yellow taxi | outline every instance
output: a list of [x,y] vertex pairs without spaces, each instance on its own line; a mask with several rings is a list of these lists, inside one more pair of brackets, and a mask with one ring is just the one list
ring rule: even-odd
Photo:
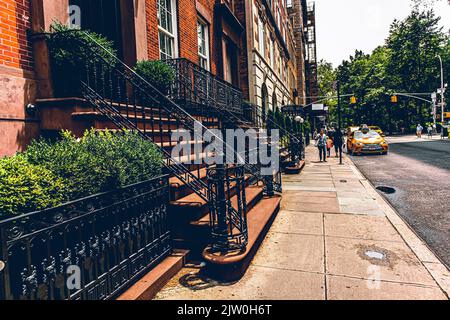
[[378,126],[368,126],[369,129],[374,131],[378,133],[380,136],[384,137],[385,135],[381,128]]
[[349,136],[356,131],[360,130],[360,127],[355,126],[351,126],[347,128],[346,131],[346,135]]
[[384,155],[388,154],[389,147],[386,141],[380,134],[373,130],[370,130],[367,126],[360,129],[350,134],[347,140],[347,152],[353,155],[370,154],[380,154]]

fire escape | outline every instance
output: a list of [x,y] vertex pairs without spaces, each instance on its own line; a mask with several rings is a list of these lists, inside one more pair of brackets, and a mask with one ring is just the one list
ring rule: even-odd
[[[310,2],[307,6],[306,14],[305,33],[306,61],[305,60],[306,72],[306,92],[307,100],[306,98],[307,105],[310,105],[316,101],[317,101],[318,91],[317,57],[316,36],[315,4],[314,2]],[[307,109],[311,111],[309,114],[310,122],[312,125],[312,130],[316,129],[317,118],[320,122],[326,118],[326,115],[324,111],[314,111],[310,108]]]

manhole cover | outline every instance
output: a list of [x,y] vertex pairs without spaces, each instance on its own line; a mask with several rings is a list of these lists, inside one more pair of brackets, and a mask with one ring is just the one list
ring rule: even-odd
[[393,188],[384,186],[380,186],[376,188],[378,190],[386,194],[393,194],[397,191]]

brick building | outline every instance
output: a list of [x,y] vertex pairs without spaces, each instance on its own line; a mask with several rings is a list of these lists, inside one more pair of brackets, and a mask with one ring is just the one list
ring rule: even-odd
[[[292,19],[301,11],[289,11],[285,1],[245,0],[3,0],[0,4],[0,157],[25,149],[31,139],[40,136],[55,137],[63,128],[80,137],[87,129],[135,131],[143,139],[150,139],[161,151],[165,176],[151,185],[162,200],[148,193],[149,186],[127,188],[123,195],[113,193],[120,203],[105,206],[102,200],[80,200],[80,207],[71,203],[66,209],[50,208],[65,211],[52,217],[59,223],[48,222],[55,231],[49,232],[47,222],[42,223],[43,231],[36,233],[34,219],[24,218],[32,224],[30,238],[18,239],[16,247],[39,251],[42,257],[26,252],[34,260],[20,259],[26,269],[16,267],[14,277],[1,277],[14,285],[14,290],[0,290],[0,298],[29,297],[43,299],[64,298],[101,299],[112,298],[165,258],[156,271],[157,280],[140,292],[130,289],[125,299],[148,298],[183,265],[187,251],[177,252],[169,259],[172,249],[191,249],[194,257],[201,257],[229,281],[234,281],[243,275],[281,205],[281,171],[271,170],[272,178],[263,176],[261,158],[255,164],[245,163],[242,167],[209,163],[213,154],[204,141],[189,138],[177,144],[173,132],[193,134],[199,120],[205,129],[262,128],[262,123],[245,106],[243,97],[260,106],[265,114],[273,107],[301,102],[304,94],[304,77],[299,75],[299,65],[304,71],[304,56],[296,54],[298,44]],[[117,57],[90,37],[80,37],[78,32],[59,48],[75,56],[75,63],[66,60],[60,64],[50,59],[47,39],[67,39],[65,31],[48,37],[53,21],[72,24],[102,35],[112,41]],[[174,80],[165,90],[136,75],[131,68],[140,60],[161,60],[173,67]],[[54,270],[63,270],[75,255],[86,276],[83,289],[78,292],[63,292],[47,282]],[[100,226],[96,221],[104,208],[112,215]],[[162,201],[154,216],[143,203],[154,205]],[[173,153],[177,146],[187,146],[187,153]],[[249,142],[244,159],[254,153]],[[143,202],[135,197],[138,189],[142,191]],[[56,243],[51,254],[49,241]],[[124,221],[117,224],[119,212]],[[271,144],[259,144],[259,150]],[[46,210],[34,214],[43,214],[48,217]],[[135,210],[125,202],[133,202]],[[67,227],[66,223],[73,223],[73,229]],[[84,225],[86,232],[78,230]],[[132,220],[130,212],[137,215]]]
[[27,108],[28,104],[37,105],[44,100],[59,98],[54,96],[46,44],[40,33],[49,30],[54,19],[65,23],[78,7],[81,27],[104,35],[114,42],[120,58],[131,67],[139,60],[169,58],[185,58],[243,90],[245,99],[264,108],[264,112],[276,105],[302,103],[306,92],[305,86],[306,76],[303,18],[306,1],[230,0],[68,0],[3,0],[0,5],[0,155],[9,155],[24,148],[31,139],[37,136],[44,129],[43,122],[42,116],[32,108]]

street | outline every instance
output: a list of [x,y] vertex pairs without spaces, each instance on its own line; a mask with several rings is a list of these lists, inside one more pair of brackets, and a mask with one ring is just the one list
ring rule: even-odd
[[436,140],[430,141],[425,138],[420,140],[413,136],[399,137],[387,138],[390,149],[389,156],[357,156],[351,157],[355,164],[372,183],[375,187],[384,186],[395,188],[395,194],[382,194],[399,213],[402,217],[441,259],[449,267],[450,261],[450,142]]

